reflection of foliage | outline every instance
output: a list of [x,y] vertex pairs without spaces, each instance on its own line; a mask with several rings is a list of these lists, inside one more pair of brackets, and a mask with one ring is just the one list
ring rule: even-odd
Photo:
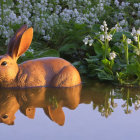
[[126,108],[124,110],[125,114],[130,114],[132,111],[132,109],[129,108],[131,107],[132,108],[134,106],[134,109],[137,110],[140,108],[140,101],[139,90],[135,91],[134,88],[131,92],[131,89],[128,89],[122,88],[122,91],[121,91],[123,95],[123,100],[125,100],[125,102],[122,106],[122,108]]
[[140,110],[140,91],[138,89],[130,88],[126,88],[122,87],[124,88],[116,88],[114,92],[114,90],[110,91],[106,91],[102,93],[101,92],[101,90],[100,93],[100,97],[98,92],[98,95],[93,95],[93,109],[94,111],[97,107],[98,111],[102,114],[100,115],[103,116],[107,118],[112,114],[113,111],[114,113],[114,108],[118,107],[117,106],[117,103],[115,103],[114,99],[120,99],[120,100],[122,99],[124,103],[120,106],[123,108],[125,114],[131,114],[132,112],[132,110],[136,110],[136,112],[139,108]]
[[[130,92],[129,92],[129,89],[127,90],[126,102],[122,106],[123,108],[125,108],[124,110],[125,114],[130,114],[132,111],[131,109],[129,109],[129,106],[132,106],[132,101],[130,97]],[[126,107],[126,108],[125,107]]]
[[114,102],[114,94],[113,96],[114,90],[112,90],[112,92],[105,94],[104,99],[104,100],[103,104],[99,105],[95,104],[93,104],[93,109],[95,110],[98,105],[98,110],[101,114],[101,116],[105,116],[106,118],[111,115],[112,111],[113,112],[115,111],[112,109],[117,107],[117,103]]
[[135,110],[138,110],[140,107],[140,97],[135,103]]
[[58,107],[58,105],[57,100],[55,96],[51,96],[53,97],[49,97],[49,102],[50,104],[54,109]]

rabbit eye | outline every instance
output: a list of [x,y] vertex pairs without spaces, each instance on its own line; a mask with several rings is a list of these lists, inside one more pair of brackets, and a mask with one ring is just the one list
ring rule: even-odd
[[4,60],[1,64],[2,66],[6,66],[7,64],[6,60],[5,62]]
[[8,118],[8,115],[6,114],[1,117],[4,119]]

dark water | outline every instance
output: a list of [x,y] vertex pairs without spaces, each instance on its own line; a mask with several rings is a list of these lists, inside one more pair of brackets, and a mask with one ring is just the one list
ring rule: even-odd
[[138,139],[140,135],[140,94],[140,89],[133,89],[112,87],[111,85],[101,84],[91,81],[82,86],[78,86],[71,88],[36,88],[20,90],[14,89],[0,89],[0,121],[4,123],[0,123],[0,140],[47,140],[45,139],[52,140],[94,140],[92,139],[99,140],[131,140]]

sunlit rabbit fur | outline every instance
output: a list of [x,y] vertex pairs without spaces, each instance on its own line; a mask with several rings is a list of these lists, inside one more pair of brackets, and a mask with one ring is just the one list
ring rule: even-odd
[[74,66],[65,60],[60,58],[54,57],[48,57],[37,59],[26,61],[19,65],[17,63],[17,59],[25,52],[26,52],[30,45],[33,37],[33,27],[29,28],[28,29],[26,25],[23,25],[16,33],[11,39],[9,43],[8,48],[7,54],[0,56],[0,86],[3,87],[35,87],[39,86],[56,87],[69,87],[81,84],[81,81],[79,73]]

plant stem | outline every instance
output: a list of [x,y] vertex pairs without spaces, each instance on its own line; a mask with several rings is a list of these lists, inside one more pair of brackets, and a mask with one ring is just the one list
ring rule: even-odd
[[138,34],[138,48],[140,51],[140,39]]
[[128,49],[128,44],[126,44],[126,51],[125,49],[126,53],[126,63],[128,66],[129,62],[129,58]]
[[4,11],[3,4],[3,0],[1,2],[1,20],[2,18],[1,22],[2,20],[2,25],[3,25],[4,13],[3,9]]
[[128,114],[129,104],[129,90],[128,88],[127,95],[127,112]]
[[109,41],[105,40],[105,52],[104,59],[106,59],[108,46],[108,42]]

